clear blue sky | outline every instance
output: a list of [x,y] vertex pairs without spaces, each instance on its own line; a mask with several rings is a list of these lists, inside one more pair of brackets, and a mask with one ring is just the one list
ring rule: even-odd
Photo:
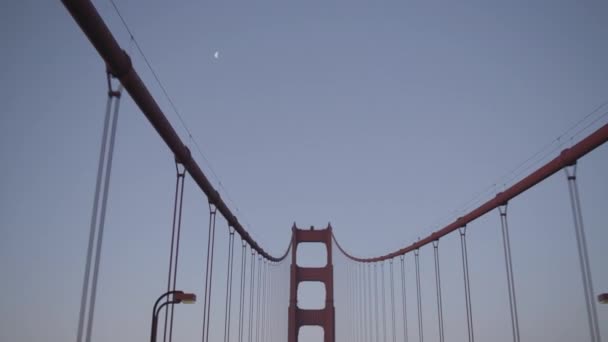
[[[463,213],[462,208],[471,198],[488,199],[503,187],[504,176],[608,99],[608,6],[605,1],[413,2],[310,1],[297,3],[280,1],[232,2],[115,0],[144,51],[152,63],[204,153],[239,209],[238,215],[259,242],[277,255],[288,242],[291,224],[325,226],[330,220],[341,243],[356,255],[370,256],[391,251],[422,237]],[[0,341],[67,341],[74,340],[106,92],[104,64],[59,1],[19,1],[0,4],[0,97],[3,107],[0,117],[0,275]],[[150,305],[162,291],[166,277],[174,179],[173,157],[132,101],[126,96],[122,102],[107,220],[94,338],[95,342],[148,339]],[[510,224],[522,339],[540,341],[574,341],[587,339],[585,312],[565,177],[561,172],[511,203]],[[469,226],[469,251],[476,336],[479,341],[509,341],[508,303],[497,212]],[[608,201],[608,145],[583,158],[579,166],[581,195],[596,293],[608,291],[606,210]],[[207,216],[207,201],[189,178],[186,185],[183,240],[178,286],[202,294]],[[465,340],[465,314],[457,236],[449,236],[440,242],[447,340]],[[436,335],[432,249],[422,249],[425,335],[431,341]],[[176,341],[196,340],[200,337],[202,305],[178,308]],[[140,56],[132,49],[133,63],[184,140],[192,144]],[[129,37],[107,0],[93,2],[122,45],[129,51]],[[573,131],[548,148],[565,147],[608,120],[605,116],[572,140]],[[608,338],[608,305],[597,307],[604,338]],[[223,266],[228,233],[220,229],[217,252]],[[408,256],[408,295],[414,298],[413,259]],[[302,296],[302,306],[314,302],[315,289]],[[318,331],[302,334],[303,341],[316,341]],[[608,111],[606,106],[579,128]],[[207,172],[210,164],[195,154]],[[416,338],[415,321],[409,337]],[[221,265],[216,277],[223,280]],[[413,319],[414,305],[407,309]]]

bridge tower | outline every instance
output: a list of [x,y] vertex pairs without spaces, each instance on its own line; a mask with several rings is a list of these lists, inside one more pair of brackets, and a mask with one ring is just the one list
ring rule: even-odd
[[[321,326],[324,330],[324,342],[335,342],[335,331],[334,327],[335,317],[335,312],[333,292],[332,236],[332,229],[330,224],[326,229],[319,230],[309,229],[298,229],[294,224],[293,228],[292,261],[290,272],[290,295],[288,315],[288,342],[298,342],[298,335],[300,327],[305,326]],[[325,308],[317,310],[306,310],[298,308],[297,297],[297,291],[299,283],[305,281],[316,281],[321,282],[325,285],[326,293]],[[321,243],[325,245],[327,250],[327,264],[323,267],[298,267],[296,260],[297,250],[299,243]]]

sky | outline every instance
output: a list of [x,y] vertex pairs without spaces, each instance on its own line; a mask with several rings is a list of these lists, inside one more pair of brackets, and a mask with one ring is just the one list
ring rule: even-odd
[[[257,241],[275,256],[285,251],[293,225],[324,227],[330,222],[340,243],[355,256],[375,256],[403,247],[439,228],[495,194],[608,121],[608,44],[608,4],[603,1],[563,1],[455,2],[382,1],[235,2],[114,0],[178,111],[178,117],[108,0],[93,1],[162,109],[220,193]],[[0,275],[0,341],[75,341],[78,312],[107,89],[103,62],[59,1],[24,1],[0,4],[0,66],[0,99],[4,106],[0,118]],[[174,157],[129,97],[122,97],[105,232],[93,341],[147,340],[151,305],[166,285],[175,175]],[[509,203],[509,222],[522,339],[541,341],[588,340],[584,302],[565,174],[559,173]],[[467,230],[475,336],[479,341],[510,341],[509,310],[498,212],[493,212],[472,223]],[[608,146],[602,146],[582,159],[577,169],[595,293],[608,292],[608,274],[602,264],[607,258]],[[178,286],[202,295],[208,213],[207,200],[190,178],[186,180]],[[466,333],[459,237],[453,234],[440,241],[446,339],[465,340]],[[424,335],[430,341],[437,337],[432,247],[421,248]],[[200,304],[178,307],[175,340],[200,340],[202,308]],[[413,255],[405,256],[410,338],[417,339]],[[225,222],[218,219],[216,290],[224,278],[228,235]],[[311,285],[299,294],[301,306],[316,305],[323,290]],[[313,248],[298,259],[302,265],[320,263],[324,254]],[[608,305],[597,306],[602,336],[608,336]],[[318,341],[322,332],[311,328],[301,333],[301,341]],[[336,293],[343,296],[345,274],[336,271]],[[346,260],[334,254],[335,269],[343,271]],[[345,341],[348,326],[338,326],[338,338]],[[344,312],[343,298],[336,298],[337,316]],[[217,310],[211,322],[222,322],[223,310]],[[218,294],[212,307],[222,308],[223,296]]]

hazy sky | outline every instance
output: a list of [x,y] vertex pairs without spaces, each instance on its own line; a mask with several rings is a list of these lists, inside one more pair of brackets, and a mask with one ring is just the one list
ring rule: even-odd
[[[114,0],[208,160],[193,154],[217,186],[209,161],[229,194],[231,207],[257,240],[275,255],[285,250],[294,220],[300,227],[332,225],[341,244],[358,256],[372,256],[405,246],[461,215],[471,199],[486,200],[514,180],[512,170],[540,150],[544,151],[514,175],[518,178],[607,121],[607,105],[555,142],[567,129],[608,100],[608,4],[604,1],[413,2],[409,1],[265,1],[235,2]],[[0,4],[0,98],[4,106],[0,119],[0,275],[0,341],[74,341],[107,87],[103,62],[59,1],[14,1]],[[172,155],[129,97],[122,99],[107,217],[93,341],[147,340],[151,305],[165,287],[175,174]],[[522,340],[540,341],[587,341],[584,303],[565,175],[561,172],[512,202],[508,209]],[[469,225],[468,237],[475,336],[480,341],[511,341],[509,315],[498,213],[492,213]],[[607,258],[608,146],[602,146],[579,163],[581,198],[596,293],[608,292]],[[187,179],[184,203],[183,241],[177,287],[202,294],[208,203],[191,179]],[[447,340],[466,340],[465,311],[458,236],[452,235],[440,242]],[[193,144],[123,27],[108,0],[94,2],[173,125],[188,145]],[[432,248],[423,248],[421,254],[425,338],[437,339]],[[176,341],[200,340],[202,308],[200,304],[176,308]],[[410,338],[417,339],[413,256],[407,255]],[[217,279],[223,281],[227,235],[225,223],[219,219]],[[608,339],[608,304],[597,308],[603,337]],[[301,305],[314,305],[319,289],[303,289]],[[319,331],[303,332],[301,341],[317,341]],[[320,259],[313,253],[301,255],[304,263]],[[223,296],[218,293],[216,308],[223,306]],[[224,319],[222,309],[212,319]],[[345,262],[336,257],[336,270]],[[345,285],[338,278],[336,292]],[[337,300],[338,316],[344,311]]]

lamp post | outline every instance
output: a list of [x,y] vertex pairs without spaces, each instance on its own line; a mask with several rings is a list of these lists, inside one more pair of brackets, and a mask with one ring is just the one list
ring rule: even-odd
[[[153,307],[151,331],[150,342],[156,342],[157,331],[158,315],[162,308],[168,305],[182,303],[187,304],[191,304],[196,302],[196,295],[193,293],[186,293],[182,291],[168,291],[160,296],[156,301]],[[159,306],[158,304],[160,303],[162,299],[172,294],[171,300],[166,301]]]
[[598,299],[599,303],[604,304],[608,304],[608,293],[603,293],[599,295],[598,294]]

